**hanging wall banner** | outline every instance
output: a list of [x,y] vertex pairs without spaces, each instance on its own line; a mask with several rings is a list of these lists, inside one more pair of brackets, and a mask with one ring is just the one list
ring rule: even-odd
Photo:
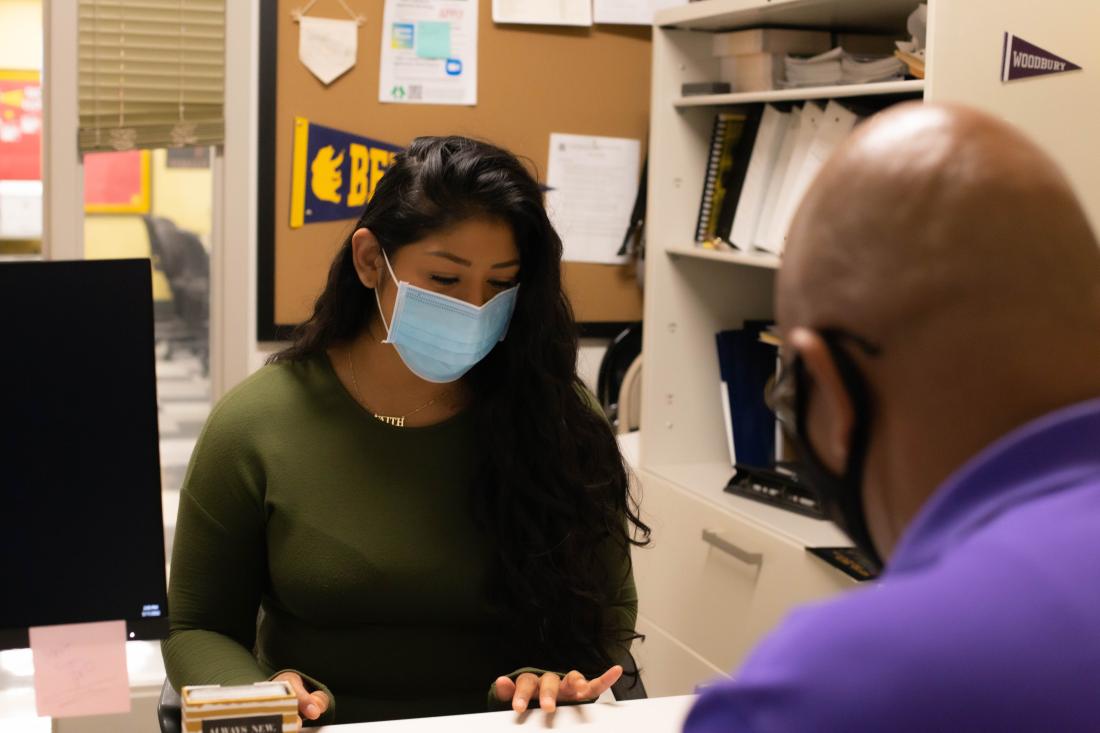
[[305,118],[295,117],[290,225],[294,229],[315,222],[351,219],[358,217],[396,153],[402,151],[401,147],[358,135],[311,123]]
[[1081,69],[1081,67],[1065,59],[1009,33],[1004,33],[1002,64],[1002,82],[1038,76],[1062,73]]
[[357,49],[358,23],[354,20],[344,20],[303,16],[299,20],[299,59],[323,84],[330,84],[356,64]]

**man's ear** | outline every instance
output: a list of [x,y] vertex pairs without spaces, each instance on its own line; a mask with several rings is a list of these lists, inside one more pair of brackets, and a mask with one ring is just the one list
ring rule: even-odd
[[353,262],[358,276],[363,285],[372,289],[378,286],[384,276],[382,272],[385,267],[380,244],[377,239],[368,228],[362,227],[353,232],[351,245]]
[[792,330],[786,340],[802,359],[810,388],[810,396],[807,406],[806,429],[810,435],[803,436],[813,447],[819,458],[829,470],[836,474],[843,474],[846,467],[851,446],[851,435],[855,420],[855,409],[836,364],[824,340],[819,333],[807,328],[799,327]]

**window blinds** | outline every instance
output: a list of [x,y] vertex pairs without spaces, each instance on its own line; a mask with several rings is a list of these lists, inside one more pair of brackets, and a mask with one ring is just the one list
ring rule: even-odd
[[224,52],[224,0],[79,0],[79,146],[82,151],[120,150],[177,146],[215,145],[223,142]]

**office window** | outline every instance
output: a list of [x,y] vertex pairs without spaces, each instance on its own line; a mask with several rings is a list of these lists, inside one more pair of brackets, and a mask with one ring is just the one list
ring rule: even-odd
[[147,148],[218,145],[223,141],[224,53],[224,0],[79,0],[79,142],[82,152]]

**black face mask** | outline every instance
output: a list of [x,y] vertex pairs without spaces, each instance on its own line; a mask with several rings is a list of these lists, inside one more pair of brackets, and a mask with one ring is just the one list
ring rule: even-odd
[[793,427],[789,421],[783,421],[785,431],[795,447],[798,455],[798,475],[818,494],[828,517],[838,525],[875,566],[876,573],[884,564],[873,543],[866,520],[863,502],[862,481],[870,433],[872,403],[867,383],[854,361],[840,345],[841,340],[851,342],[870,355],[877,355],[880,349],[860,337],[837,330],[821,330],[821,335],[833,359],[853,405],[855,420],[851,435],[851,442],[843,474],[836,475],[822,462],[810,442],[807,422],[810,391],[810,383],[802,357],[795,357],[791,366],[793,381]]

